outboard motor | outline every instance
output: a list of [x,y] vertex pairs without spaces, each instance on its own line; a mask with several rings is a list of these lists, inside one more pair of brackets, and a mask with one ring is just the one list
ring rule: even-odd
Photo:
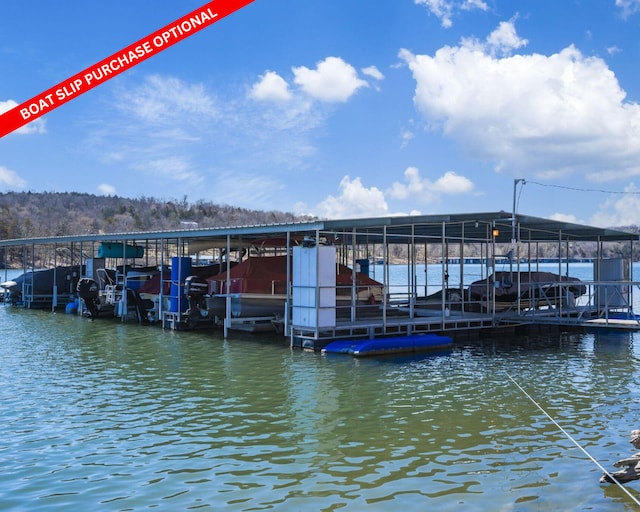
[[206,279],[200,276],[191,275],[185,279],[185,284],[184,293],[188,301],[188,308],[186,312],[190,326],[193,327],[197,324],[200,318],[207,315],[206,298],[208,291],[209,284]]
[[89,318],[97,318],[98,316],[97,302],[99,295],[99,286],[93,279],[87,278],[81,278],[78,282],[76,289],[79,296],[85,303],[87,310],[85,316]]

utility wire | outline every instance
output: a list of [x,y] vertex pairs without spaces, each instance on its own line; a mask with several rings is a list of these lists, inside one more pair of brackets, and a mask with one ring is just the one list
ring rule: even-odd
[[627,494],[631,500],[640,506],[640,501],[634,496],[608,471],[592,456],[569,434],[532,398],[508,373],[507,376],[522,393],[546,416],[557,428],[581,450],[587,457]]
[[630,195],[640,195],[640,191],[617,191],[598,189],[590,189],[574,187],[558,185],[550,184],[546,184],[527,180],[525,183],[528,184],[532,184],[544,187],[556,188],[575,191],[586,192],[593,192],[609,194]]

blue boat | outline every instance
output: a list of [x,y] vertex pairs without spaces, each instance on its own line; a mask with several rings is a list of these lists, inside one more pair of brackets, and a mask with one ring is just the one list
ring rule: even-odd
[[396,353],[417,352],[447,348],[453,344],[452,338],[434,334],[417,334],[412,335],[397,337],[368,339],[364,340],[338,340],[330,343],[322,349],[322,353],[341,353],[356,356],[383,355]]

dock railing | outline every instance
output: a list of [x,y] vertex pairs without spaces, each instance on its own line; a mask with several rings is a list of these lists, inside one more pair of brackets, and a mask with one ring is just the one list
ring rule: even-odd
[[513,302],[502,308],[496,307],[496,313],[499,320],[511,321],[517,318],[529,320],[538,323],[557,323],[581,325],[586,323],[593,324],[597,323],[612,326],[618,326],[623,322],[626,328],[635,327],[640,328],[640,316],[634,312],[634,291],[636,297],[640,298],[640,281],[583,281],[579,283],[585,287],[585,294],[574,294],[576,282],[559,281],[538,290],[534,297],[523,297],[518,301]]

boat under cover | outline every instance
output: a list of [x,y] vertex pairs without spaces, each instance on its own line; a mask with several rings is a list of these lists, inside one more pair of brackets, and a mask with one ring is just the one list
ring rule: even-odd
[[[534,271],[509,272],[505,271],[498,271],[487,278],[473,282],[469,287],[468,292],[470,300],[483,300],[487,298],[489,289],[493,288],[496,301],[513,302],[519,299],[557,299],[563,296],[568,291],[577,297],[586,293],[586,286],[580,279],[548,272]],[[518,288],[518,277],[521,285]]]
[[[24,284],[29,287],[31,296],[53,297],[54,285],[60,294],[73,294],[80,276],[85,270],[84,266],[75,265],[73,266],[61,266],[56,268],[28,271],[18,276],[12,280],[1,283],[0,288],[4,289],[7,293],[5,299],[7,303],[17,304],[23,299],[22,294]],[[47,304],[42,301],[41,306]]]
[[[162,292],[163,295],[169,295],[171,286],[171,271],[168,267],[159,271],[149,279],[144,282],[140,287],[138,291],[142,294],[154,295],[158,295]],[[220,264],[216,263],[211,265],[203,266],[197,266],[195,265],[191,267],[190,275],[208,278],[219,273],[222,268],[226,268],[226,263]],[[230,264],[235,266],[235,263]]]
[[388,354],[414,352],[419,352],[449,348],[453,343],[453,339],[449,337],[435,334],[415,334],[413,335],[384,338],[378,338],[362,340],[338,340],[330,343],[322,349],[322,353],[339,353],[357,356],[384,355]]
[[[284,316],[288,285],[287,278],[291,279],[292,271],[287,275],[287,262],[292,260],[285,255],[278,256],[264,256],[250,257],[229,270],[207,278],[209,285],[209,297],[206,301],[210,316],[225,317],[227,296],[231,302],[231,316],[238,317]],[[355,272],[356,301],[360,303],[373,304],[382,300],[385,285],[360,272]],[[336,301],[342,302],[351,300],[352,283],[354,279],[354,271],[345,265],[337,264],[336,273]]]
[[[238,293],[251,293],[277,295],[287,293],[287,255],[269,256],[250,257],[230,270],[228,277],[226,271],[208,278],[211,294]],[[355,272],[355,283],[358,299],[368,300],[372,294],[377,301],[381,299],[383,291],[383,284],[360,272]],[[351,290],[354,273],[349,267],[337,263],[336,278],[337,295],[351,295]],[[227,278],[231,284],[227,291]],[[292,274],[291,268],[289,274],[289,280]]]

